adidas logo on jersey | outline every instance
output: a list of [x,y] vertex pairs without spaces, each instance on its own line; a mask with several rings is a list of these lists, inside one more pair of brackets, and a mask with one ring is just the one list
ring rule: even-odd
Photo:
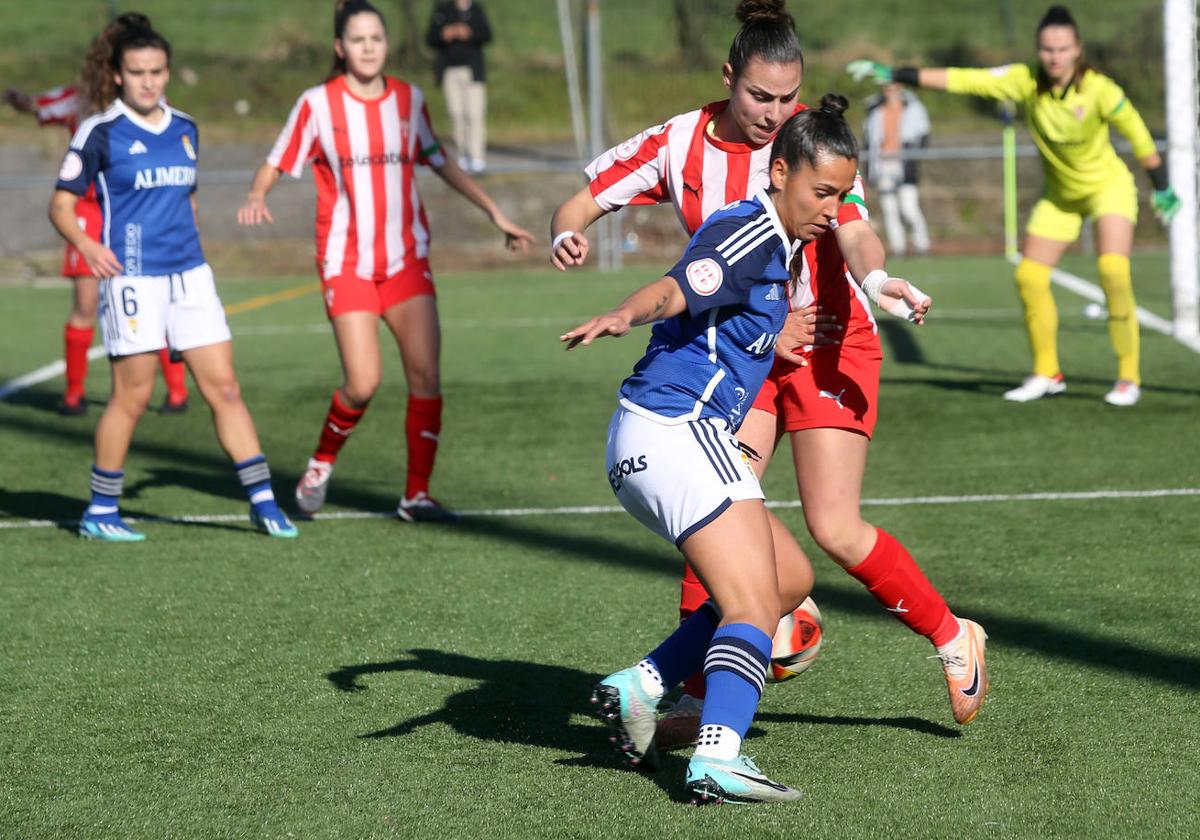
[[129,155],[145,154],[148,153],[148,149],[141,140],[135,140],[128,150]]
[[767,292],[765,296],[765,301],[779,301],[783,299],[782,286],[778,285],[773,285]]

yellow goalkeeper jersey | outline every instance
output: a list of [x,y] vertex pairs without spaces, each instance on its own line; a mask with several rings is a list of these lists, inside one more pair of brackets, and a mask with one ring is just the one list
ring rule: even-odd
[[989,69],[947,68],[947,91],[1021,103],[1024,108],[1028,127],[1041,154],[1046,181],[1046,191],[1071,202],[1093,194],[1116,179],[1132,177],[1112,146],[1108,126],[1114,125],[1132,145],[1134,156],[1141,158],[1155,151],[1154,142],[1140,115],[1116,83],[1104,75],[1089,69],[1081,78],[1064,89],[1037,93],[1037,66],[1013,64]]

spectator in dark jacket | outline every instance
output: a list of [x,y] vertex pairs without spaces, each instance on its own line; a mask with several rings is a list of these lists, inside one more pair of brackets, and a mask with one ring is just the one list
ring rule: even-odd
[[486,81],[483,47],[493,39],[489,23],[481,4],[472,0],[450,0],[436,5],[431,17],[426,38],[427,44],[436,51],[435,74],[443,92],[451,119],[460,168],[480,174],[486,169],[485,153],[486,143]]

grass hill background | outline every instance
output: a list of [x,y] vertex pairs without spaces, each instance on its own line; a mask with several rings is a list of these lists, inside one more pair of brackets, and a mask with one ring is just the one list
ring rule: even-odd
[[[38,90],[72,79],[88,41],[106,22],[111,11],[143,11],[172,42],[176,51],[172,101],[198,118],[210,137],[233,140],[274,134],[300,90],[321,80],[329,67],[333,3],[329,0],[213,0],[52,0],[35,4],[0,0],[0,82]],[[849,0],[835,4],[791,2],[807,57],[806,99],[833,89],[861,99],[871,88],[853,83],[841,70],[848,59],[863,56],[931,65],[986,65],[1033,59],[1033,32],[1047,4],[1040,0]],[[719,70],[735,28],[733,0],[683,0],[695,38],[688,60],[680,46],[675,2],[660,0],[601,0],[611,139],[617,139],[721,94]],[[489,122],[494,142],[543,144],[570,141],[567,95],[555,2],[551,0],[485,0],[496,38],[488,51],[491,77]],[[1075,7],[1091,60],[1123,85],[1155,131],[1162,128],[1161,2],[1093,0]],[[377,4],[388,18],[393,54],[390,71],[431,88],[430,55],[422,41],[433,0],[382,0]],[[954,97],[926,96],[939,131],[981,125],[991,107]],[[35,134],[28,121],[6,108],[0,115],[0,130],[14,139]],[[240,118],[232,107],[239,98],[251,104],[250,113]],[[440,120],[441,97],[431,96],[435,120]],[[577,27],[582,19],[581,1],[573,0]]]

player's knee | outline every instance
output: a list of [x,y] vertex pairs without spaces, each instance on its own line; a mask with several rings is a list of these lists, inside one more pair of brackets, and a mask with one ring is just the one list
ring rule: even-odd
[[243,401],[240,390],[240,385],[236,377],[231,376],[219,380],[212,384],[206,393],[211,396],[209,401],[213,403],[212,408],[217,409],[237,405]]
[[1121,254],[1107,253],[1099,257],[1097,263],[1101,284],[1110,301],[1116,296],[1132,296],[1132,284],[1129,258]]
[[857,537],[853,523],[840,518],[828,517],[830,518],[814,518],[808,522],[808,527],[813,538],[820,548],[841,566],[848,567],[863,558],[855,556]]
[[440,377],[436,366],[410,368],[406,373],[407,381],[410,393],[416,396],[430,398],[440,395]]
[[380,378],[376,376],[358,376],[347,381],[342,389],[342,395],[349,407],[355,410],[365,409],[375,394],[380,384]]
[[1027,259],[1022,259],[1015,272],[1015,281],[1021,294],[1041,292],[1049,289],[1050,285],[1051,270],[1050,266]]

